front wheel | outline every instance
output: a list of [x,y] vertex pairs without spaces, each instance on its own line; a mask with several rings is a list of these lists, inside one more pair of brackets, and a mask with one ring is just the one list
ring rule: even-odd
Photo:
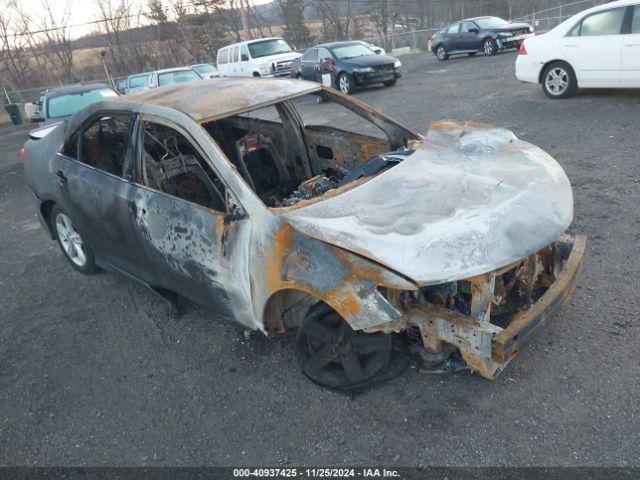
[[61,249],[66,258],[74,268],[82,273],[87,274],[94,272],[96,270],[94,256],[93,252],[84,241],[68,215],[60,208],[60,207],[55,206],[52,210],[50,219]]
[[397,83],[397,79],[395,77],[394,79],[386,81],[383,82],[384,86],[389,87],[393,86]]
[[296,353],[303,373],[313,381],[326,387],[345,391],[356,390],[373,385],[386,370],[390,362],[392,350],[392,339],[391,334],[355,332],[341,316],[325,303],[320,302],[309,309],[301,325],[296,338]]
[[351,76],[343,71],[339,76],[338,81],[338,85],[340,90],[343,94],[348,95],[352,93],[355,88],[355,84]]
[[549,98],[556,99],[566,98],[573,94],[577,89],[577,81],[572,68],[566,62],[554,62],[545,69],[542,78],[542,87],[544,92]]
[[496,43],[493,39],[489,38],[487,38],[483,43],[483,50],[485,55],[490,56],[494,55],[497,51],[497,47]]

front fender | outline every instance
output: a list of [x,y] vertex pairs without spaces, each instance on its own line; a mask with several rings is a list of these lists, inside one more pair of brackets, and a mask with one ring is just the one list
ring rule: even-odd
[[415,285],[381,266],[362,257],[301,233],[285,223],[280,225],[265,255],[263,278],[264,282],[260,312],[264,309],[267,299],[277,291],[287,289],[303,291],[325,302],[337,311],[355,330],[391,324],[400,319],[400,314],[376,288],[381,285],[399,289],[417,289]]

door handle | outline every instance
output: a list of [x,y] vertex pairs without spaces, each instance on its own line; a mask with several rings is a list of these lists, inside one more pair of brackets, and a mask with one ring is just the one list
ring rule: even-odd
[[625,44],[625,46],[631,47],[635,46],[636,47],[640,46],[640,43],[635,43],[631,44]]
[[579,45],[577,44],[565,44],[562,46],[567,47],[576,47]]
[[61,186],[66,186],[68,180],[67,178],[62,171],[63,170],[58,170],[55,174],[59,177]]

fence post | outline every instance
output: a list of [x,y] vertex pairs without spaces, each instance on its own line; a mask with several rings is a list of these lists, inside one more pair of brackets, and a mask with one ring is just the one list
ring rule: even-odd
[[562,12],[562,7],[564,6],[560,5],[559,8],[559,17],[558,24],[562,23],[563,19]]

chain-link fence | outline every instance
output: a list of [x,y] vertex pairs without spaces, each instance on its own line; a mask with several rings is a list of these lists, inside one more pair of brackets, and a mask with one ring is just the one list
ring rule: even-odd
[[516,21],[525,22],[530,24],[535,28],[536,32],[544,32],[550,30],[569,18],[574,15],[591,7],[607,3],[612,0],[579,0],[573,2],[538,11],[516,19]]

